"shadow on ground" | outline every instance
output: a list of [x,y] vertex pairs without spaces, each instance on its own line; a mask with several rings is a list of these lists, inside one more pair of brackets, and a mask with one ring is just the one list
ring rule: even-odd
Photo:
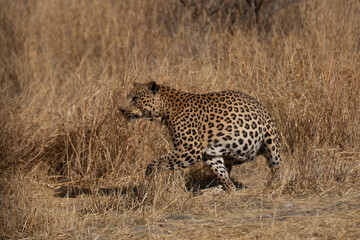
[[56,189],[55,188],[54,194],[56,197],[67,198],[75,198],[80,195],[93,195],[97,194],[104,195],[125,195],[129,193],[130,192],[134,194],[138,194],[139,190],[139,186],[125,187],[100,188],[93,188],[77,186],[61,186]]
[[[54,194],[56,197],[65,198],[75,198],[80,195],[114,195],[114,196],[132,194],[130,195],[138,196],[140,191],[145,191],[144,186],[139,185],[131,186],[107,187],[90,187],[70,185],[63,185],[55,189]],[[213,179],[208,178],[199,180],[194,181],[193,179],[189,179],[186,183],[186,190],[193,193],[195,195],[199,195],[202,190],[214,188],[220,186]],[[233,181],[237,189],[242,189],[247,187],[245,185],[237,181]]]

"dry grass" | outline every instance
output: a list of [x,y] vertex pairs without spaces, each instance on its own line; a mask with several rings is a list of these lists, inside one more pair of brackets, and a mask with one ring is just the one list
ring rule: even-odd
[[[139,1],[66,1],[48,0],[12,1],[0,0],[0,193],[1,198],[0,235],[2,239],[159,239],[270,239],[356,239],[360,234],[360,36],[360,3],[356,1],[293,1],[289,0],[267,1],[255,15],[245,1],[239,5],[230,0],[221,5],[204,1]],[[199,179],[207,179],[208,173],[201,165],[184,171],[160,173],[155,179],[144,179],[145,166],[154,158],[172,149],[167,130],[159,124],[141,120],[133,124],[126,123],[118,112],[118,107],[133,81],[145,82],[150,79],[183,90],[200,93],[229,89],[244,91],[261,100],[272,114],[282,135],[283,153],[282,181],[271,189],[265,189],[268,170],[261,156],[256,162],[235,168],[232,177],[247,187],[233,193],[216,196],[195,196],[190,188],[197,188]]]

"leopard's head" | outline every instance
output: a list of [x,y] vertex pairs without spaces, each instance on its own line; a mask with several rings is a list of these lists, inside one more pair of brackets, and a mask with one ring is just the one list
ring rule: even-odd
[[157,121],[161,120],[160,111],[160,105],[159,86],[156,82],[152,81],[147,83],[135,83],[132,89],[128,95],[126,99],[120,108],[120,110],[124,117],[128,120],[132,120],[140,118],[143,118],[151,120],[157,120]]

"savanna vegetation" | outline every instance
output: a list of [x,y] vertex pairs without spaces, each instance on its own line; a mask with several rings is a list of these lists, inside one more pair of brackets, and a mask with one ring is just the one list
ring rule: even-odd
[[[0,0],[0,239],[296,239],[357,239],[360,235],[360,3],[356,0],[307,1],[303,0],[167,0],[128,0],[116,1],[79,0]],[[232,89],[245,92],[259,99],[271,113],[281,134],[283,163],[281,180],[269,188],[265,185],[269,171],[262,156],[254,162],[233,168],[232,178],[242,186],[235,192],[216,195],[197,195],[193,192],[200,186],[210,184],[212,177],[203,164],[184,170],[162,172],[150,179],[144,177],[146,165],[172,148],[167,129],[159,123],[140,120],[134,123],[127,123],[119,112],[119,106],[134,82],[146,82],[150,80],[189,92],[200,93]]]

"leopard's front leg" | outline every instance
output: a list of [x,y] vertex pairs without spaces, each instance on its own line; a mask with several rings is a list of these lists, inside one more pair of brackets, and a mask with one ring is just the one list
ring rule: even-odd
[[147,167],[146,171],[146,175],[151,174],[155,169],[164,168],[169,169],[173,169],[186,168],[200,161],[202,157],[204,150],[203,145],[202,147],[200,136],[201,136],[201,132],[197,122],[193,120],[190,124],[183,124],[188,122],[190,118],[190,112],[194,110],[192,108],[188,111],[185,110],[181,111],[181,116],[172,116],[173,121],[171,120],[166,121],[166,124],[169,128],[170,133],[175,150],[166,154],[155,160],[150,163]]
[[161,169],[163,168],[172,170],[173,169],[186,168],[200,161],[200,160],[202,156],[201,150],[197,150],[193,149],[189,151],[190,150],[182,150],[178,149],[180,150],[175,150],[166,154],[162,156],[158,159],[153,160],[147,167],[146,170],[146,176],[150,175],[156,169]]

